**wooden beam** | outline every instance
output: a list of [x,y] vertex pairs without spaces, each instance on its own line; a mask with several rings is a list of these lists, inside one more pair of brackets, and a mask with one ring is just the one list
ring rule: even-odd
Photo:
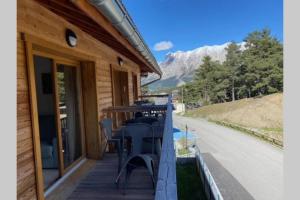
[[43,200],[44,198],[44,187],[42,168],[41,152],[40,145],[39,123],[38,116],[37,100],[35,79],[34,64],[32,50],[32,43],[28,42],[25,42],[26,52],[28,77],[29,87],[31,114],[31,118],[33,137],[34,154],[35,168],[36,189],[37,193],[37,197],[39,200]]

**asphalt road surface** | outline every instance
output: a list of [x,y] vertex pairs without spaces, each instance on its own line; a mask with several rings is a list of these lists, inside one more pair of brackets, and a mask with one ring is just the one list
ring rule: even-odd
[[197,144],[203,156],[205,161],[211,172],[225,200],[233,199],[236,200],[246,200],[250,199],[263,200],[279,200],[283,199],[283,151],[279,148],[272,145],[253,136],[242,133],[238,131],[209,122],[203,119],[183,117],[173,114],[174,126],[184,130],[185,125],[188,124],[188,131],[196,135],[197,139]]

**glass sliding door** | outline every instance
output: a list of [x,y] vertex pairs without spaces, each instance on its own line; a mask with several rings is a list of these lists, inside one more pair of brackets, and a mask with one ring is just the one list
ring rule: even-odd
[[42,165],[43,178],[44,182],[44,189],[46,189],[58,179],[60,175],[59,164],[59,157],[58,134],[56,120],[55,95],[54,85],[53,78],[53,60],[49,58],[38,56],[34,56],[34,63],[35,73],[38,114],[39,127],[40,141]]
[[41,152],[42,168],[44,184],[44,189],[46,190],[70,169],[74,163],[83,157],[83,144],[82,140],[84,139],[83,119],[81,95],[81,87],[80,66],[75,64],[74,65],[56,64],[60,62],[53,58],[34,55],[33,59],[34,61],[35,82],[39,127],[39,132]]
[[57,66],[57,81],[59,105],[59,111],[61,124],[62,144],[63,159],[64,163],[64,168],[68,167],[75,161],[82,156],[81,129],[80,124],[80,118],[78,92],[76,81],[78,77],[77,68],[75,67],[59,64]]

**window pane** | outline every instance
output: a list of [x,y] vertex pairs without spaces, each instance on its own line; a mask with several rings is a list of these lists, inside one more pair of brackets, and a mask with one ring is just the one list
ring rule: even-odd
[[76,68],[64,65],[58,65],[57,73],[58,85],[58,89],[60,112],[61,127],[63,148],[64,162],[64,167],[66,168],[76,160],[82,155],[81,137],[80,126],[78,95],[76,80],[77,73],[76,72]]
[[55,95],[53,87],[52,60],[48,58],[38,56],[34,56],[35,77],[36,83],[36,89],[38,109],[39,127],[41,149],[42,169],[43,173],[44,185],[44,189],[48,188],[52,184],[59,178],[59,168],[58,147],[57,132],[55,112],[56,113],[54,98],[55,100]]

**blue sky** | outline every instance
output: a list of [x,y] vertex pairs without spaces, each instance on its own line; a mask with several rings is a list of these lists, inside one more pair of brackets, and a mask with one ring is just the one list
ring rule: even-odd
[[[273,36],[277,37],[281,42],[283,39],[283,0],[122,0],[149,47],[158,61],[163,61],[165,55],[169,52],[192,50],[201,46],[208,45],[222,44],[233,40],[237,42],[241,42],[245,38],[247,34],[255,30],[261,29],[265,27],[270,29]],[[167,50],[155,51],[154,45],[160,42],[164,42],[155,49],[165,49]]]

